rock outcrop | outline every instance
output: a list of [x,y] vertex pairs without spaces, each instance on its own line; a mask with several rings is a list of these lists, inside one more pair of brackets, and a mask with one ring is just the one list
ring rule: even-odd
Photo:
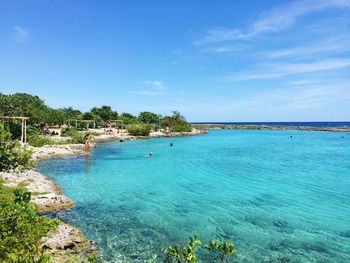
[[43,248],[46,252],[50,253],[53,257],[51,262],[64,262],[68,261],[73,254],[75,258],[79,257],[79,262],[88,262],[88,257],[92,254],[97,253],[98,249],[94,242],[90,240],[85,239],[84,235],[82,231],[67,224],[62,223],[58,226],[57,231],[42,239],[43,244]]
[[28,191],[32,193],[31,203],[32,201],[37,208],[38,212],[56,211],[57,210],[74,207],[75,202],[63,194],[60,187],[55,183],[51,180],[45,176],[33,170],[29,170],[22,172],[18,173],[12,172],[0,172],[0,178],[4,180],[4,184],[8,186],[14,187],[20,185],[24,186]]

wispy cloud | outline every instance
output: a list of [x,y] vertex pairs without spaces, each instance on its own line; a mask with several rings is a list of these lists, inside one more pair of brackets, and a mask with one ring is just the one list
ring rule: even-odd
[[262,92],[256,95],[244,97],[241,97],[239,102],[233,104],[238,108],[255,107],[267,107],[271,106],[274,110],[283,110],[287,109],[289,110],[308,109],[321,108],[327,105],[342,101],[350,101],[350,83],[344,83],[346,84],[328,85],[317,85],[310,87],[296,87],[285,89],[277,89],[273,92]]
[[24,28],[19,26],[15,26],[14,28],[14,32],[13,34],[16,42],[25,42],[27,39],[29,35],[28,31]]
[[148,85],[152,88],[158,90],[164,90],[166,89],[163,82],[159,80],[147,80],[144,82],[147,86]]
[[243,49],[241,47],[233,46],[218,46],[216,47],[210,47],[201,49],[198,51],[209,53],[234,53],[239,51]]
[[286,29],[292,27],[299,18],[329,8],[350,8],[350,0],[302,0],[304,1],[299,1],[276,8],[261,14],[259,19],[249,26],[248,30],[244,31],[237,29],[214,29],[210,30],[201,38],[193,43],[196,45],[242,39],[249,39],[265,33],[275,33]]
[[224,98],[217,98],[213,103],[222,105],[222,107],[229,111],[234,110],[245,110],[250,108],[254,108],[263,110],[269,106],[273,110],[283,110],[285,109],[292,110],[314,108],[319,108],[334,103],[342,101],[350,101],[350,82],[345,83],[336,83],[336,85],[325,85],[301,86],[290,87],[286,89],[275,88],[273,92],[264,90],[253,95],[241,96],[236,98],[236,101],[232,101],[232,98],[228,99]]
[[328,59],[330,60],[325,60],[307,63],[284,63],[264,64],[259,66],[265,70],[260,70],[244,72],[228,77],[227,80],[232,81],[252,80],[257,79],[269,79],[276,78],[289,75],[309,73],[315,72],[326,71],[330,71],[337,70],[345,68],[350,67],[350,59]]
[[145,80],[144,83],[146,87],[145,89],[133,91],[131,93],[135,95],[151,96],[155,96],[164,94],[167,89],[162,81],[158,80]]
[[283,105],[289,106],[295,108],[312,108],[321,107],[326,104],[331,103],[342,100],[350,100],[350,84],[340,85],[338,84],[337,86],[333,85],[316,85],[309,88],[301,87],[296,87],[291,89],[285,90],[281,90],[276,93],[271,95],[273,100],[277,101]]
[[306,46],[300,46],[286,49],[282,49],[265,53],[264,55],[269,58],[277,58],[294,57],[303,56],[305,59],[305,56],[310,56],[321,53],[333,54],[337,54],[345,52],[350,50],[350,36],[343,36],[323,41]]
[[163,94],[163,92],[148,90],[138,90],[137,91],[133,91],[130,93],[136,95],[151,96],[155,96]]

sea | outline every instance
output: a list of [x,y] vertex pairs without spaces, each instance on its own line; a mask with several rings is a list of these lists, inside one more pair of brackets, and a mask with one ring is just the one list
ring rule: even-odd
[[[189,236],[198,235],[204,244],[213,239],[233,242],[238,253],[225,259],[230,262],[350,262],[350,133],[284,130],[280,131],[258,130],[210,130],[207,135],[182,137],[158,138],[120,142],[100,142],[89,157],[69,157],[46,160],[39,163],[38,170],[59,184],[66,195],[76,201],[76,206],[70,210],[60,211],[56,215],[64,221],[82,229],[87,237],[99,244],[101,258],[113,262],[147,262],[152,259],[163,263],[166,248],[171,244],[187,244]],[[199,262],[219,262],[217,256],[202,248],[198,250]],[[327,126],[338,127],[348,126],[349,122],[327,123]],[[287,125],[284,123],[274,123],[274,125]],[[316,124],[324,127],[324,122]],[[154,156],[147,156],[152,151]]]

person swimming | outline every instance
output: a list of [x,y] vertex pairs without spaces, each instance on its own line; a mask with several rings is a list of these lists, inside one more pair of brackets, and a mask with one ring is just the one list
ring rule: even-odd
[[153,152],[150,152],[148,155],[148,157],[152,157],[153,156]]
[[168,146],[172,147],[173,145],[173,143],[169,143],[171,144]]

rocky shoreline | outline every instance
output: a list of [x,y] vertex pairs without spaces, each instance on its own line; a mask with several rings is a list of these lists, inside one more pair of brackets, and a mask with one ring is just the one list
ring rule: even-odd
[[63,193],[59,185],[45,176],[33,170],[28,170],[19,173],[11,172],[1,172],[0,177],[4,182],[5,185],[10,187],[23,186],[32,194],[31,202],[36,206],[38,212],[48,212],[71,208],[75,206],[75,202],[63,194]]
[[82,144],[68,144],[64,145],[47,145],[40,147],[29,147],[32,151],[32,159],[35,163],[39,161],[53,158],[70,156],[77,155],[83,155],[85,154],[84,145]]
[[[75,206],[75,202],[71,199],[64,195],[58,184],[34,170],[27,170],[19,173],[13,172],[0,172],[0,177],[4,182],[5,185],[10,187],[23,186],[32,194],[31,201],[36,207],[38,212],[49,212],[62,210],[71,208]],[[52,255],[52,262],[68,262],[72,256],[79,257],[79,262],[88,262],[88,256],[97,252],[98,248],[93,241],[85,239],[83,232],[79,229],[64,223],[61,223],[55,232],[51,233],[42,240],[44,250]]]
[[[61,187],[52,180],[33,169],[20,172],[0,172],[0,179],[3,180],[5,185],[11,187],[22,186],[32,193],[31,201],[36,207],[38,212],[56,212],[62,210],[71,208],[75,206],[75,201],[69,198],[63,194]],[[65,223],[61,223],[55,232],[46,237],[42,241],[44,250],[52,255],[52,262],[71,262],[72,257],[77,258],[74,262],[89,262],[89,255],[97,253],[98,248],[93,241],[85,239],[83,232],[79,229]],[[32,151],[32,159],[35,164],[42,160],[53,158],[80,155],[86,155],[83,144],[66,144],[64,145],[49,145],[41,147],[33,147],[29,146]],[[98,142],[114,140],[133,140],[145,137],[132,136],[125,134],[102,134],[104,135],[95,136],[94,141]],[[163,137],[186,136],[206,134],[206,131],[194,129],[192,132],[180,133],[174,133],[152,132],[149,137]]]

